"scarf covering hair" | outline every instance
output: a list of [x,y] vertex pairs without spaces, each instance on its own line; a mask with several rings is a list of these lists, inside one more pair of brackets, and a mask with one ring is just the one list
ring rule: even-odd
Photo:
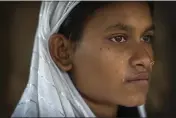
[[[80,1],[45,1],[42,2],[39,16],[39,21],[37,30],[34,42],[34,44],[31,63],[30,72],[28,83],[20,100],[12,116],[13,117],[96,117],[82,98],[74,86],[70,78],[67,73],[60,70],[53,61],[50,56],[48,44],[48,40],[51,35],[58,32],[59,28],[70,12]],[[139,110],[140,115],[145,117],[144,107],[140,105]]]

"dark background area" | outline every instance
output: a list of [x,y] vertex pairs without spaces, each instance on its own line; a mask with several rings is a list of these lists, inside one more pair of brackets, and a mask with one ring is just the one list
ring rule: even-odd
[[[38,20],[38,16],[40,7],[40,2],[0,2],[0,33],[1,37],[0,50],[0,61],[1,65],[0,70],[0,89],[1,93],[0,102],[1,109],[0,117],[10,117],[14,109],[22,94],[27,82],[28,78],[32,49],[34,38]],[[176,2],[170,2],[165,1],[161,2],[155,2],[155,13],[154,18],[156,25],[156,39],[154,43],[155,56],[156,62],[153,71],[152,79],[147,101],[146,108],[149,116],[176,116],[176,111],[175,113],[176,105],[176,56],[176,41],[175,37],[176,33]]]

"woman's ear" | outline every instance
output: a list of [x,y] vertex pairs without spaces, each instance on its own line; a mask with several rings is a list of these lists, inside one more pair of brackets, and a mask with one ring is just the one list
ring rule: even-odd
[[72,56],[72,46],[71,41],[64,36],[65,35],[59,34],[54,34],[50,37],[49,42],[49,48],[50,54],[53,60],[60,69],[64,71],[70,71],[72,68],[72,61],[71,56],[72,58],[71,54]]

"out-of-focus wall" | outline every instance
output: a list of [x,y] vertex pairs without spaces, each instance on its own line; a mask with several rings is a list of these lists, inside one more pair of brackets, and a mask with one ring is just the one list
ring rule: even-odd
[[[169,48],[170,44],[168,43],[170,42],[168,36],[170,32],[170,26],[167,24],[168,18],[166,18],[168,12],[166,12],[166,9],[170,7],[169,4],[167,4],[163,2],[155,2],[154,20],[155,24],[155,32],[156,36],[153,47],[155,54],[155,66],[154,64],[152,79],[150,83],[150,87],[147,101],[146,108],[147,106],[148,115],[151,116],[159,115],[164,114],[165,110],[167,109],[166,106],[167,102],[165,102],[169,99],[168,97],[170,90],[170,69],[168,61],[169,61],[169,53],[170,55]],[[165,4],[165,8],[164,6]]]
[[174,1],[163,1],[161,2],[155,2],[155,13],[156,33],[156,40],[154,45],[155,47],[156,58],[157,60],[154,70],[153,75],[153,79],[151,82],[151,86],[148,99],[147,106],[148,115],[150,116],[165,117],[176,117],[176,111],[175,113],[176,107],[176,68],[175,70],[176,64],[176,41],[175,37],[176,33],[176,2]]
[[4,65],[0,68],[4,71],[2,76],[3,80],[3,87],[2,91],[5,96],[3,96],[3,103],[5,108],[3,114],[5,114],[5,116],[10,115],[19,100],[20,97],[23,92],[27,82],[29,73],[29,69],[32,51],[32,49],[35,33],[38,21],[38,17],[40,6],[40,2],[0,2],[1,9],[2,15],[1,13],[1,17],[4,21],[0,23],[3,27],[0,28],[2,33],[1,45],[3,46],[3,50],[1,50],[1,56],[4,59],[0,62]]

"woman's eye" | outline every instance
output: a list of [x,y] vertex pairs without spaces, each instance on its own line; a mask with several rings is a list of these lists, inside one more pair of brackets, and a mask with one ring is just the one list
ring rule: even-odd
[[121,43],[126,41],[126,37],[124,36],[115,36],[108,39],[112,40],[110,41]]
[[147,36],[143,36],[142,39],[144,42],[151,43],[153,39],[153,35],[145,35]]

